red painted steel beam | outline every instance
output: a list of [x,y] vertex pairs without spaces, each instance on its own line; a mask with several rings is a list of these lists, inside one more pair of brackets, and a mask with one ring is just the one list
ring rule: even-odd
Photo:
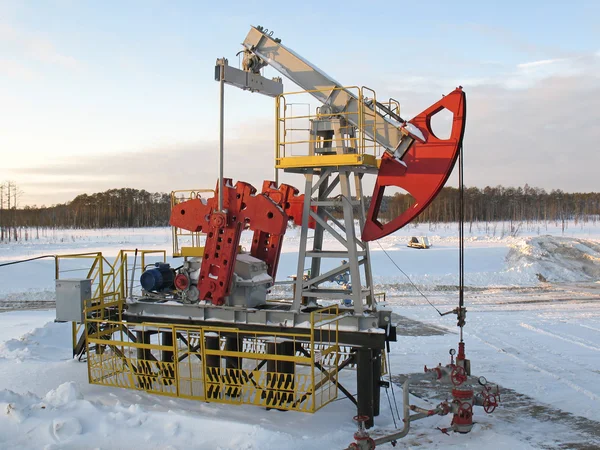
[[[250,254],[266,263],[268,268],[268,274],[275,280],[279,260],[283,241],[283,234],[273,234],[257,228],[254,232]],[[263,183],[262,194],[267,196],[283,210],[288,215],[288,219],[291,219],[290,215],[291,203],[295,198],[302,197],[302,203],[304,195],[298,197],[298,190],[291,185],[281,184],[278,189],[274,181],[265,180]]]
[[195,199],[180,203],[173,208],[171,213],[170,224],[182,229],[198,232],[204,232],[207,236],[198,284],[198,288],[200,292],[199,299],[209,300],[216,305],[224,305],[225,297],[230,294],[231,284],[241,233],[245,229],[261,230],[272,235],[284,235],[289,217],[278,205],[265,195],[256,193],[256,189],[248,183],[239,182],[233,187],[231,179],[224,179],[223,205],[224,211],[218,211],[218,191],[211,200]]

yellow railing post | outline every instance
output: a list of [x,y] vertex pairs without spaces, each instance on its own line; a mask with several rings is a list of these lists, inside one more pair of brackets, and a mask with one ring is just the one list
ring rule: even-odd
[[100,296],[99,294],[100,305],[98,306],[101,306],[100,311],[100,316],[103,320],[104,318],[104,308],[102,308],[102,307],[104,303],[104,280],[103,273],[104,275],[103,259],[101,256],[99,259],[99,290]]

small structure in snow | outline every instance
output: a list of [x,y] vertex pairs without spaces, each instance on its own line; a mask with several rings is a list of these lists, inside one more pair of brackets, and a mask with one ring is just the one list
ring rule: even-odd
[[431,247],[431,245],[427,237],[425,236],[421,236],[419,237],[412,237],[408,243],[408,247],[415,248],[423,249],[427,249]]

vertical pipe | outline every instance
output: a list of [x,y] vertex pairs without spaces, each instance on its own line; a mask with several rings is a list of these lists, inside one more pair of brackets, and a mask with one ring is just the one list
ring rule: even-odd
[[[464,180],[463,176],[464,164],[464,156],[462,144],[459,151],[459,204],[460,208],[459,227],[459,314],[460,316],[464,307]],[[463,326],[461,323],[460,328],[460,343],[463,343]]]
[[222,63],[220,67],[220,120],[219,143],[219,186],[218,207],[219,211],[223,211],[223,171],[224,149],[224,69],[225,59],[224,57]]
[[275,175],[275,183],[277,188],[279,185],[279,173],[277,167],[278,161],[279,147],[280,131],[279,116],[280,100],[280,96],[276,97],[275,120],[275,167],[274,171]]

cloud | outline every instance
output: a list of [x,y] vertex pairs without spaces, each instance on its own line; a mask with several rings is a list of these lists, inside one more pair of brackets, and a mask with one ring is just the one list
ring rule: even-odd
[[600,164],[600,154],[596,145],[600,140],[600,125],[594,112],[600,110],[600,78],[588,75],[576,75],[571,77],[555,76],[543,79],[528,89],[514,90],[506,87],[490,86],[475,87],[468,95],[468,122],[465,140],[466,158],[466,183],[470,185],[522,185],[526,183],[548,189],[559,188],[568,191],[598,191],[596,169]]
[[[114,188],[127,187],[142,189],[154,192],[167,192],[178,189],[186,189],[215,188],[218,175],[218,141],[200,141],[199,142],[179,143],[150,148],[137,152],[101,155],[84,155],[68,159],[48,160],[42,165],[15,169],[11,171],[18,184],[25,192],[23,204],[50,204],[68,201],[77,195],[83,193],[92,193]],[[274,179],[274,148],[272,130],[267,139],[265,130],[263,136],[259,133],[249,138],[225,139],[225,176],[237,181],[241,180],[249,182],[259,189],[264,179]],[[247,124],[243,127],[251,131],[251,124]],[[264,128],[258,123],[258,130]]]
[[0,74],[3,74],[13,78],[29,80],[37,79],[39,75],[24,65],[16,61],[12,60],[4,59],[0,59]]
[[581,55],[570,57],[527,61],[508,68],[503,67],[496,71],[491,71],[488,75],[476,77],[456,75],[451,76],[445,75],[426,75],[398,74],[387,79],[388,88],[393,94],[400,93],[405,96],[414,93],[420,94],[427,93],[439,94],[447,91],[452,87],[460,85],[471,88],[486,86],[494,86],[498,88],[520,90],[527,89],[546,79],[553,77],[568,77],[585,76],[600,77],[600,52],[591,54]]
[[444,77],[409,77],[404,79],[401,89],[390,89],[392,96],[401,99],[405,118],[412,117],[436,101],[441,93],[446,93],[459,84],[463,86],[467,95],[467,126],[465,136],[465,183],[470,186],[503,185],[521,186],[527,183],[532,186],[569,191],[598,191],[596,168],[600,166],[600,153],[597,146],[600,141],[600,124],[597,119],[600,108],[600,53],[568,57],[537,59],[524,62],[503,73],[498,73],[485,78],[463,79]]
[[567,52],[554,46],[553,47],[538,44],[534,44],[528,41],[524,36],[504,27],[472,23],[471,24],[451,25],[447,27],[451,28],[460,29],[465,29],[473,32],[484,38],[511,49],[516,52],[524,53],[532,57],[537,57],[548,54],[555,55],[562,57],[572,56],[574,52]]
[[51,39],[38,33],[34,33],[23,29],[16,28],[6,23],[0,23],[0,39],[5,47],[11,47],[15,52],[20,53],[32,60],[61,67],[70,70],[79,70],[81,66],[80,62],[73,57],[65,54],[59,51]]

